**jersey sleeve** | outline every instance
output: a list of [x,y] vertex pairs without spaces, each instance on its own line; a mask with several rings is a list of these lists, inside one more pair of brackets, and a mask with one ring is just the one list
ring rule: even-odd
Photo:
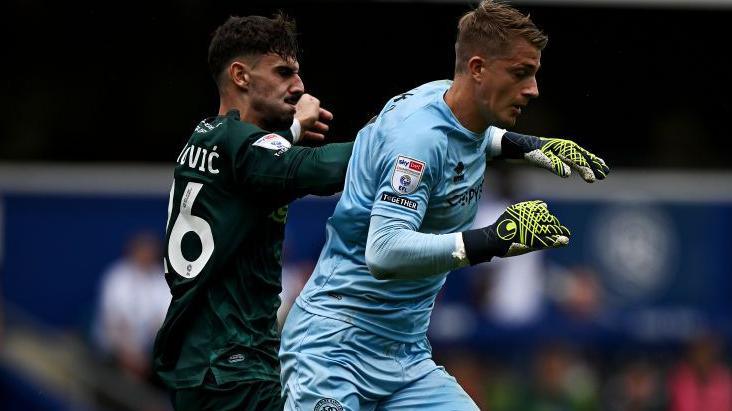
[[315,148],[309,147],[293,146],[291,142],[280,134],[262,132],[250,136],[249,143],[242,146],[238,151],[234,159],[235,180],[253,193],[276,194],[290,200],[310,194],[321,195],[330,195],[342,190],[348,163],[352,151],[353,143],[334,143]]
[[489,159],[497,157],[501,155],[501,144],[503,135],[508,131],[494,126],[489,126],[485,146],[486,158]]
[[404,221],[373,215],[370,220],[365,255],[366,264],[374,277],[382,279],[416,279],[445,273],[465,265],[464,260],[459,258],[457,236],[462,237],[462,233],[436,234],[423,233],[409,229]]
[[397,219],[404,221],[415,231],[419,228],[426,212],[431,195],[440,181],[446,148],[446,138],[441,133],[431,130],[413,133],[406,126],[411,122],[407,122],[392,133],[383,146],[374,171],[379,179],[371,215]]
[[[274,133],[279,135],[287,140],[289,143],[294,144],[296,143],[299,137],[295,137],[294,130],[295,130],[295,126],[293,125],[290,129],[286,130],[275,131]],[[300,129],[299,122],[297,128],[299,131]]]

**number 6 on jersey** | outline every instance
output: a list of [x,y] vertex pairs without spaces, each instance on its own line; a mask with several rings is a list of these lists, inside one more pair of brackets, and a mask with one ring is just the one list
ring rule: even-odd
[[[203,186],[201,183],[189,182],[186,186],[181,199],[179,212],[171,231],[168,242],[168,255],[170,264],[176,273],[186,278],[194,278],[201,272],[213,253],[214,247],[214,241],[211,228],[208,222],[202,218],[192,215],[191,211],[194,203]],[[201,253],[194,261],[187,260],[183,254],[182,247],[183,236],[191,232],[196,233],[201,243]],[[175,184],[173,184],[169,202],[169,220],[172,210]]]

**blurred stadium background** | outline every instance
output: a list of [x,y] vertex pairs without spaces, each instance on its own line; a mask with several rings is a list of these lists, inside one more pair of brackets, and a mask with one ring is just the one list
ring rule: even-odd
[[[568,248],[462,270],[450,275],[434,312],[430,331],[436,359],[447,367],[484,410],[732,411],[732,383],[729,344],[732,340],[732,238],[732,165],[728,158],[729,120],[732,116],[729,29],[732,1],[692,0],[512,1],[550,35],[538,79],[542,96],[528,107],[515,130],[547,136],[571,138],[604,157],[613,169],[608,181],[588,186],[575,177],[566,182],[541,171],[515,166],[488,169],[478,224],[490,221],[507,201],[542,198],[572,230],[574,239]],[[388,98],[423,82],[452,77],[454,29],[458,18],[472,3],[457,1],[307,1],[70,3],[13,0],[4,3],[4,84],[0,101],[0,410],[168,410],[167,398],[140,361],[115,351],[120,347],[102,336],[104,279],[143,237],[157,261],[155,241],[162,240],[173,161],[197,122],[217,111],[218,99],[206,66],[206,51],[211,31],[229,15],[265,14],[281,9],[297,19],[302,52],[301,65],[306,88],[336,115],[329,134],[332,141],[349,140]],[[324,224],[338,198],[304,198],[290,207],[285,250],[283,313],[308,276],[324,239]],[[115,297],[135,306],[146,305],[138,290]]]

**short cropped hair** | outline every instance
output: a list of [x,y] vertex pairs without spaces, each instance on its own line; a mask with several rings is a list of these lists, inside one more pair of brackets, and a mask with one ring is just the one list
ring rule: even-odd
[[210,43],[208,53],[208,63],[210,72],[217,84],[221,74],[232,60],[241,56],[259,56],[271,53],[278,55],[284,59],[297,59],[298,49],[295,22],[283,14],[278,12],[272,19],[260,16],[230,17],[227,21],[217,28]]
[[506,53],[511,42],[516,38],[523,38],[540,50],[544,49],[548,41],[548,36],[538,29],[528,16],[523,14],[509,5],[491,0],[483,0],[477,8],[463,15],[458,24],[458,32],[455,46],[456,52],[456,73],[464,72],[467,68],[467,62],[473,55],[483,55],[489,58],[501,56]]

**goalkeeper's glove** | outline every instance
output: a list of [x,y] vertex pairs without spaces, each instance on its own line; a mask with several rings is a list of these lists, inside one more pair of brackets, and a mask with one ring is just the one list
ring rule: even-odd
[[573,141],[560,139],[542,138],[510,132],[505,132],[501,141],[501,153],[499,157],[514,159],[524,159],[534,165],[547,169],[561,177],[568,177],[571,173],[570,168],[576,170],[586,182],[591,183],[595,181],[604,179],[609,172],[609,168],[603,160],[581,147]]
[[510,205],[495,223],[484,228],[466,231],[462,233],[462,237],[465,250],[465,256],[471,265],[473,265],[490,260],[493,256],[504,257],[510,257],[538,250],[565,246],[569,243],[570,231],[558,221],[556,217],[549,212],[546,202],[535,200]]

